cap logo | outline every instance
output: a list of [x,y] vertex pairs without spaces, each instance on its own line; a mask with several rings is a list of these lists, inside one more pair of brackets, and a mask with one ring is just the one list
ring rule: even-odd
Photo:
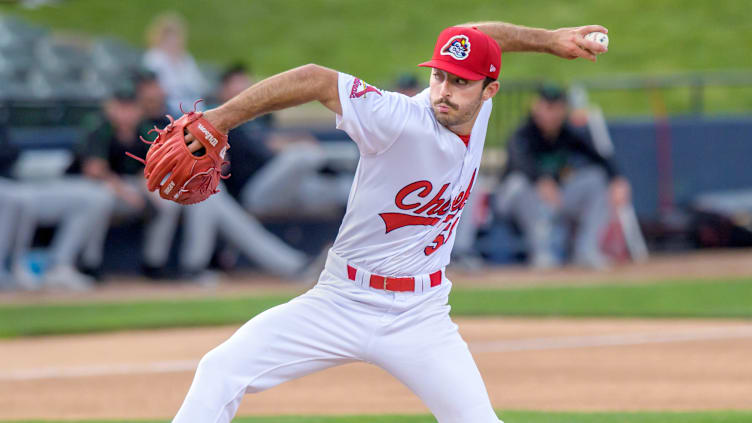
[[469,56],[471,49],[471,45],[469,39],[466,35],[455,35],[447,41],[447,42],[442,48],[440,54],[443,55],[448,55],[457,60],[464,60]]
[[496,67],[492,64],[490,66],[489,73],[492,73],[496,71]]

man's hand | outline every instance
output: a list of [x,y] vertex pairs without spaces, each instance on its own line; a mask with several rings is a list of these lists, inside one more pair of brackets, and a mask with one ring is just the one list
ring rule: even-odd
[[589,25],[580,27],[558,29],[551,32],[551,36],[550,43],[548,47],[551,54],[567,59],[574,59],[580,57],[595,62],[597,54],[606,52],[607,48],[597,42],[586,40],[585,35],[592,32],[602,32],[607,33],[608,31],[605,27],[598,25]]
[[551,206],[555,208],[559,207],[561,203],[560,192],[557,184],[551,177],[545,177],[538,180],[536,184],[537,191],[542,200]]
[[145,201],[138,191],[134,189],[122,180],[121,177],[111,172],[107,161],[100,158],[92,157],[84,160],[82,169],[83,175],[89,178],[105,182],[115,194],[119,198],[135,210],[142,210],[146,205]]
[[[164,129],[155,129],[158,133],[157,138],[153,141],[145,158],[140,158],[126,151],[128,156],[145,164],[144,173],[149,191],[159,191],[160,197],[185,205],[198,203],[219,192],[217,188],[221,180],[230,177],[222,174],[222,170],[225,165],[225,153],[230,147],[227,141],[227,134],[218,131],[211,122],[204,118],[202,113],[195,111],[195,104],[194,110],[183,114],[178,120],[172,120]],[[186,134],[192,135],[190,141],[186,141]],[[187,149],[186,144],[198,143]]]
[[[203,112],[203,117],[213,125],[216,129],[222,133],[226,134],[230,131],[228,127],[223,121],[222,123],[221,117],[218,113],[216,108]],[[185,141],[190,152],[195,153],[200,150],[203,146],[192,134],[188,133],[185,136]]]
[[609,199],[611,204],[614,209],[617,209],[628,204],[631,200],[631,188],[629,182],[624,178],[620,177],[614,179],[609,186]]
[[134,210],[140,211],[144,209],[146,205],[146,201],[138,189],[128,184],[119,176],[114,174],[109,174],[105,180],[116,196]]

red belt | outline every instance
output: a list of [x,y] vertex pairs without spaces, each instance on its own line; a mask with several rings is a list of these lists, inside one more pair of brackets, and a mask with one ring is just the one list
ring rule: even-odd
[[[415,291],[415,278],[411,277],[389,277],[371,274],[369,284],[371,288],[398,292]],[[430,286],[433,287],[440,285],[442,281],[442,271],[439,270],[430,274]],[[355,281],[356,277],[357,269],[347,264],[347,272],[350,280]]]

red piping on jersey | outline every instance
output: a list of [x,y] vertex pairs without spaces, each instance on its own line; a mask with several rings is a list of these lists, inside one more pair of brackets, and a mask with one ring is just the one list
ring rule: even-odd
[[458,134],[456,134],[463,142],[467,148],[469,147],[469,143],[471,135],[471,134],[462,135]]

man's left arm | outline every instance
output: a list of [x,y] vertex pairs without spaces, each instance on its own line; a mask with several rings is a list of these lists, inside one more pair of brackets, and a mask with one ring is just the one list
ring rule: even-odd
[[479,22],[459,25],[466,27],[474,27],[490,36],[499,43],[503,52],[539,52],[552,54],[565,59],[574,59],[580,57],[595,62],[596,54],[607,52],[606,47],[594,41],[586,40],[584,36],[591,32],[609,32],[605,27],[598,25],[592,25],[552,30],[528,27],[501,22]]

